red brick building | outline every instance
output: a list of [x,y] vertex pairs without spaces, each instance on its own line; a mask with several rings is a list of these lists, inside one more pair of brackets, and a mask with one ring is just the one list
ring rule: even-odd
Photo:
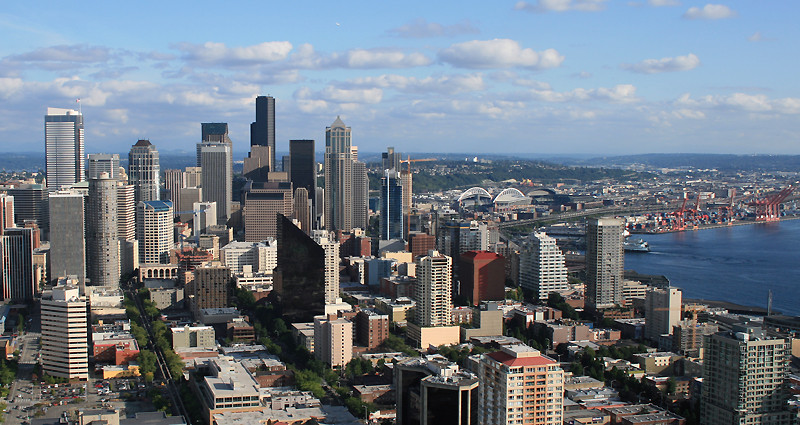
[[389,316],[370,310],[362,310],[357,313],[355,320],[356,340],[359,345],[372,349],[376,348],[382,344],[389,336]]
[[118,365],[123,365],[135,360],[139,354],[139,348],[135,339],[131,335],[114,337],[94,342],[93,347],[93,356],[96,363],[100,363]]
[[460,258],[459,276],[460,282],[460,294],[467,297],[474,306],[480,305],[481,301],[500,301],[505,299],[505,259],[497,253],[486,251],[469,251],[462,254]]
[[428,250],[436,250],[435,237],[424,233],[409,233],[409,250],[413,255],[415,259],[418,257],[428,255]]

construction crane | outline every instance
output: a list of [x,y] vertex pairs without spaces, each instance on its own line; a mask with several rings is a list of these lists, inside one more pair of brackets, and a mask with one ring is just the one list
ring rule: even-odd
[[672,230],[677,231],[681,231],[685,229],[685,218],[687,198],[684,196],[682,205],[680,209],[671,214],[676,217],[676,223],[673,223]]
[[732,188],[728,205],[719,207],[720,219],[725,218],[727,222],[727,225],[732,225],[733,219],[733,211],[734,199],[736,195],[736,189]]
[[794,191],[796,187],[792,185],[788,186],[776,194],[749,202],[746,204],[755,208],[756,221],[776,221],[780,219],[780,204]]
[[404,163],[408,164],[407,169],[407,170],[410,174],[411,171],[411,163],[414,162],[424,162],[437,161],[437,158],[433,158],[411,159],[408,155],[406,160],[401,159],[400,162],[401,164]]

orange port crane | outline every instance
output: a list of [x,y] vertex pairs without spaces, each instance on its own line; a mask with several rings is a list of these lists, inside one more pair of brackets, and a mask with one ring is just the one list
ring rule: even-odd
[[681,231],[685,229],[685,219],[687,198],[684,197],[682,205],[680,209],[671,214],[676,217],[676,222],[672,225],[672,230],[677,231]]
[[756,221],[776,221],[780,219],[780,204],[795,190],[795,186],[790,185],[776,194],[749,202],[747,205],[755,207]]
[[736,189],[732,187],[728,206],[727,205],[719,207],[720,218],[725,218],[727,221],[727,225],[732,225],[734,212],[733,211],[734,199],[736,195]]
[[438,159],[432,158],[412,159],[408,156],[407,155],[407,159],[403,160],[401,157],[400,164],[404,163],[408,164],[407,169],[407,170],[410,174],[411,171],[411,163],[414,162],[426,162],[435,161]]

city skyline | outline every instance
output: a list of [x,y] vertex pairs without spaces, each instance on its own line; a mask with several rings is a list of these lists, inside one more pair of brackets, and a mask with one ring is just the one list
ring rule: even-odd
[[[767,5],[665,0],[613,2],[601,0],[513,1],[454,7],[454,3],[427,4],[422,8],[377,4],[317,5],[311,8],[290,4],[270,5],[269,16],[277,16],[267,32],[243,32],[265,15],[258,5],[217,9],[215,25],[201,25],[189,35],[180,23],[202,23],[207,18],[205,9],[166,4],[156,17],[145,7],[114,4],[114,14],[87,3],[65,10],[43,10],[35,5],[11,4],[0,16],[0,34],[6,42],[0,49],[0,127],[7,136],[0,146],[5,151],[29,150],[44,139],[39,119],[48,107],[83,109],[86,118],[86,152],[122,152],[139,138],[153,138],[164,151],[189,151],[197,142],[197,122],[229,122],[236,152],[245,150],[257,94],[276,97],[276,150],[287,151],[289,139],[321,139],[322,130],[336,114],[358,130],[352,142],[366,152],[380,152],[388,145],[406,151],[542,154],[569,153],[611,154],[661,152],[760,153],[798,153],[800,92],[792,74],[796,59],[789,54],[799,31],[791,21],[800,7],[790,2]],[[155,29],[145,35],[138,30],[143,21]]]

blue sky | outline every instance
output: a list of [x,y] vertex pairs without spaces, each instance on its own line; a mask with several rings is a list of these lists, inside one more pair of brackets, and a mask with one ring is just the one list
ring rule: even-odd
[[287,150],[289,139],[313,138],[322,149],[325,128],[339,115],[353,130],[353,141],[363,151],[378,152],[389,146],[412,152],[541,153],[618,154],[660,152],[779,153],[800,154],[800,92],[797,81],[800,4],[792,1],[760,2],[750,0],[711,3],[679,0],[516,0],[487,2],[469,1],[227,2],[20,2],[5,3],[0,16],[0,148],[5,151],[43,151],[43,116],[47,107],[74,107],[79,97],[85,118],[87,152],[125,152],[139,138],[148,138],[162,151],[192,151],[200,133],[200,122],[228,121],[236,151],[247,151],[256,94],[276,96],[278,150]]

